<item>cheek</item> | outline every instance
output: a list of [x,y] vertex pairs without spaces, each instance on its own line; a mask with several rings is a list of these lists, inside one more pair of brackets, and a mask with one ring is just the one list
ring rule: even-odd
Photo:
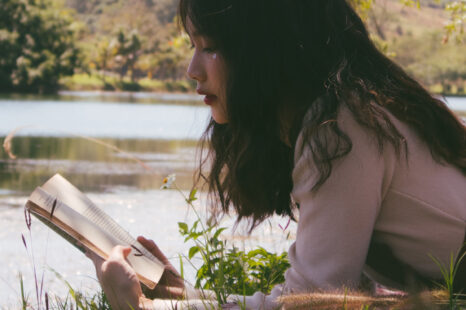
[[226,88],[227,76],[227,72],[225,63],[220,55],[216,54],[212,54],[212,61],[214,65],[214,69],[218,85],[224,92]]

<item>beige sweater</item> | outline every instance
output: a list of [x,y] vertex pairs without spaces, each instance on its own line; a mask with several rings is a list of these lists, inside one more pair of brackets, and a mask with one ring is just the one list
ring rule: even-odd
[[[259,293],[246,298],[247,309],[273,309],[277,307],[275,299],[282,294],[293,292],[307,292],[317,289],[340,289],[344,286],[351,288],[358,285],[364,266],[371,237],[388,245],[398,259],[412,267],[422,275],[433,278],[441,278],[440,269],[428,255],[432,255],[445,263],[450,262],[450,256],[460,249],[465,235],[466,223],[466,177],[457,169],[449,165],[443,165],[434,161],[428,148],[413,131],[393,117],[394,124],[407,141],[408,151],[408,161],[402,155],[399,159],[389,144],[380,155],[374,136],[356,122],[351,113],[346,107],[341,107],[337,123],[350,138],[353,144],[351,152],[346,156],[334,162],[332,174],[317,192],[310,191],[318,175],[309,157],[309,149],[300,152],[296,149],[292,197],[300,204],[298,228],[296,240],[289,249],[290,268],[285,275],[285,283],[274,288],[270,296]],[[296,145],[301,145],[301,135]]]
[[[275,309],[281,306],[275,302],[277,298],[286,293],[307,292],[318,289],[340,289],[344,286],[352,289],[358,285],[363,270],[370,241],[374,233],[374,238],[387,244],[401,261],[411,266],[422,275],[433,278],[441,278],[440,270],[428,254],[432,255],[445,263],[449,262],[451,253],[456,253],[462,245],[466,227],[466,178],[460,171],[449,165],[442,165],[434,161],[427,147],[408,127],[392,117],[394,124],[407,141],[409,155],[407,163],[403,156],[399,159],[389,144],[380,155],[374,136],[357,124],[347,107],[341,107],[338,119],[339,126],[352,140],[352,150],[348,155],[334,162],[332,173],[320,189],[314,193],[310,191],[317,178],[317,172],[309,157],[309,148],[301,152],[296,149],[292,197],[300,204],[298,228],[296,240],[289,249],[290,268],[286,271],[284,284],[276,286],[270,295],[258,294],[239,298],[239,302],[245,304],[247,309]],[[204,305],[205,301],[198,303],[196,309],[212,308]],[[163,309],[162,305],[154,302],[155,309]],[[296,145],[301,145],[302,135]],[[179,304],[179,309],[189,308]],[[229,309],[241,309],[237,306]]]

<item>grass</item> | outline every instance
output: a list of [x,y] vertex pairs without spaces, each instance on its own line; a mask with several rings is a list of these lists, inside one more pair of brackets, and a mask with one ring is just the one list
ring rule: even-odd
[[456,255],[450,254],[450,261],[448,265],[443,264],[440,260],[432,256],[429,257],[433,260],[440,270],[442,274],[444,282],[440,285],[448,294],[448,301],[449,309],[456,309],[460,303],[459,295],[454,294],[454,289],[453,285],[455,276],[457,272],[459,264],[464,258],[465,260],[466,253],[462,254],[459,258],[457,264],[454,263]]
[[59,310],[77,309],[86,310],[110,310],[111,308],[102,290],[90,295],[84,294],[76,290],[58,273],[52,269],[52,271],[56,277],[62,281],[68,287],[68,295],[64,297],[50,295],[46,288],[44,286],[44,276],[45,272],[43,271],[39,279],[34,258],[34,253],[32,245],[32,240],[31,225],[32,225],[30,213],[25,208],[25,220],[29,235],[29,244],[23,234],[22,239],[26,252],[27,252],[32,264],[35,289],[35,301],[24,291],[24,282],[22,274],[19,274],[20,290],[20,301],[21,309],[40,310],[58,309]]

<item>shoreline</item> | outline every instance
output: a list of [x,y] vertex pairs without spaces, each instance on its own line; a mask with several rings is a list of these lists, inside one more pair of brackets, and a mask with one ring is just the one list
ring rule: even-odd
[[[9,96],[18,97],[51,97],[66,96],[87,97],[100,96],[104,97],[119,96],[124,97],[124,96],[140,98],[162,99],[166,100],[170,97],[180,100],[201,100],[202,96],[193,91],[171,91],[165,90],[155,91],[139,90],[141,91],[119,90],[101,90],[97,89],[79,90],[61,89],[54,93],[47,94],[29,93],[5,92],[0,92],[0,98],[8,98]],[[429,92],[432,94],[439,97],[443,97],[466,98],[466,94],[446,93],[439,93]]]

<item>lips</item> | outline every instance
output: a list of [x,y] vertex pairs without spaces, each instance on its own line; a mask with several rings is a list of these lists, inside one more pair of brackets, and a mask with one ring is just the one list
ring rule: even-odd
[[204,102],[208,105],[214,104],[212,103],[217,100],[217,96],[201,90],[197,90],[197,93],[205,96],[204,98]]
[[206,95],[204,98],[204,102],[208,105],[210,105],[218,98],[214,95]]

